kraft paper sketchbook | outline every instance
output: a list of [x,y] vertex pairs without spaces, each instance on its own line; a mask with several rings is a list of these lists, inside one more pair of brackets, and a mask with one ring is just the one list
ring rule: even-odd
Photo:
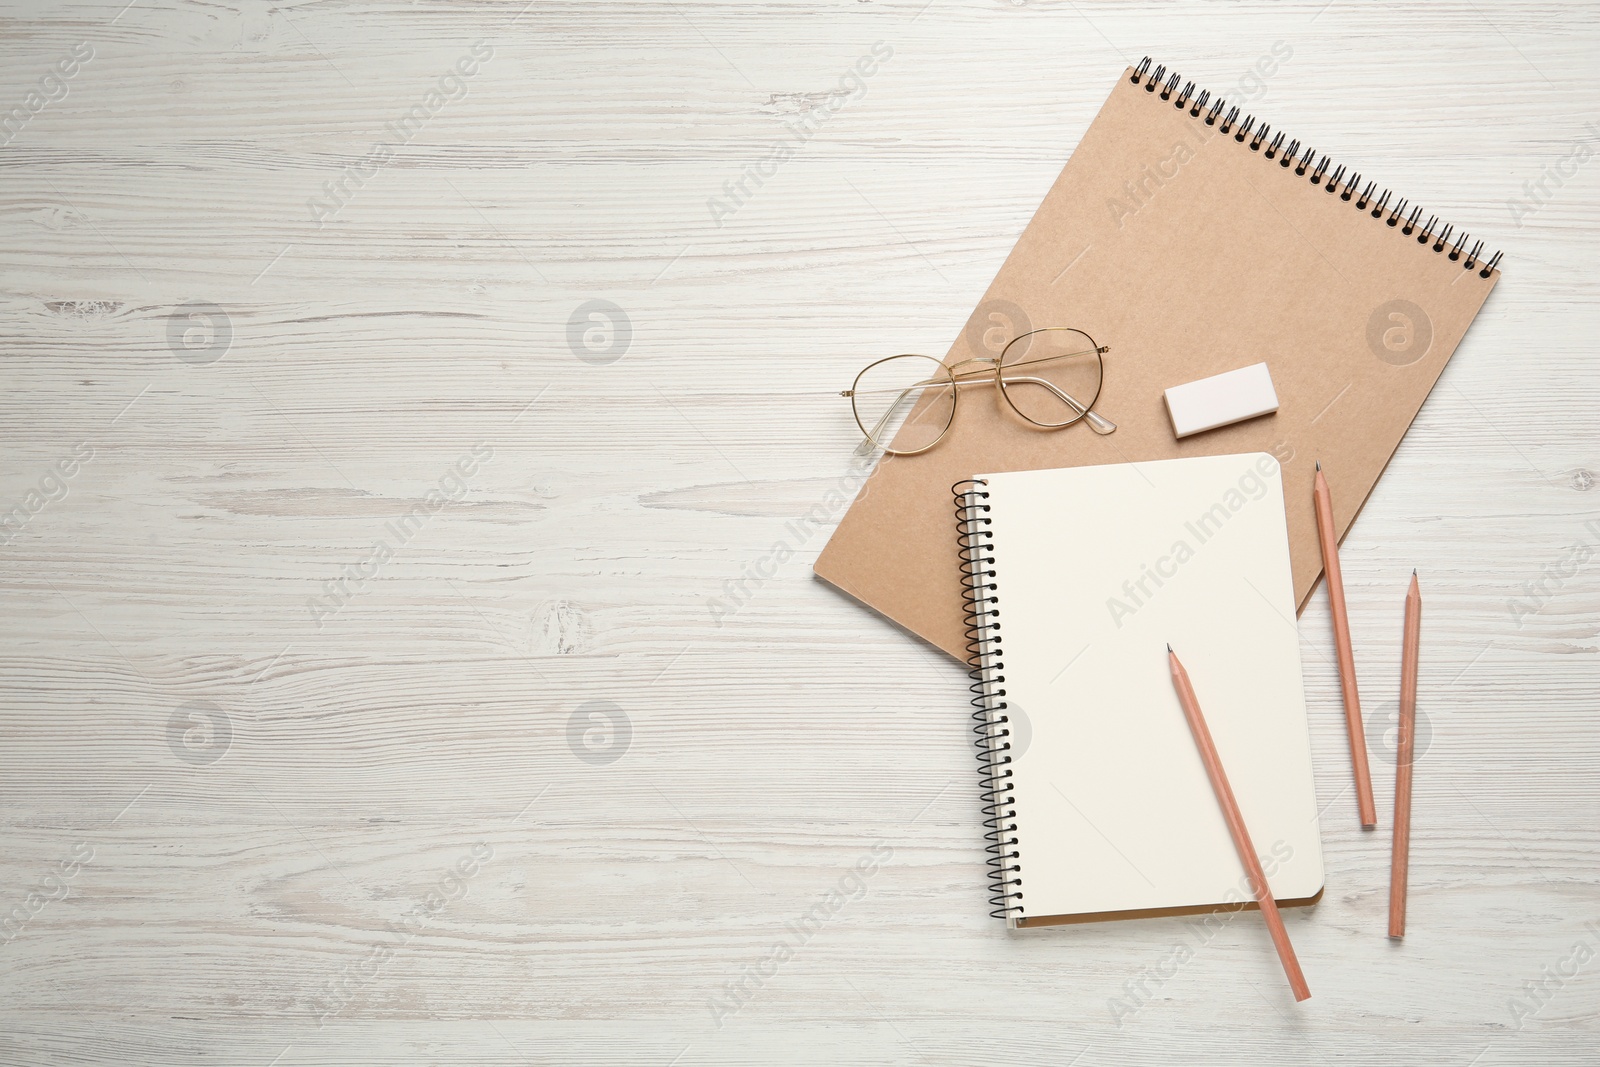
[[1266,452],[1052,470],[980,474],[953,487],[957,514],[945,526],[962,547],[961,583],[974,660],[973,677],[994,907],[1014,928],[1256,904],[1171,681],[1165,648],[1170,643],[1183,658],[1275,898],[1309,904],[1323,889],[1323,870],[1282,486],[1277,461]]
[[[1120,426],[1104,438],[1079,425],[1055,432],[1033,431],[975,390],[940,445],[922,455],[884,456],[815,563],[815,574],[953,656],[964,658],[965,643],[948,487],[976,471],[1022,470],[1262,451],[1282,461],[1296,604],[1303,605],[1322,570],[1311,492],[1313,462],[1319,459],[1333,488],[1336,526],[1341,539],[1500,274],[1471,240],[1392,190],[1229,105],[1147,63],[1123,73],[946,358],[949,362],[997,354],[1008,338],[1041,326],[1077,327],[1109,347],[1097,410]],[[1163,389],[1265,360],[1281,404],[1276,414],[1176,441],[1163,407]],[[1440,160],[1440,181],[1450,178],[1450,161]]]

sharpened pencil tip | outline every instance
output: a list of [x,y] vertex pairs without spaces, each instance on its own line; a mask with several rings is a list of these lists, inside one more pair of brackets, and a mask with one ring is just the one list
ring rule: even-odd
[[1167,647],[1167,650],[1170,654],[1173,650],[1172,647],[1169,642],[1166,647]]
[[1320,472],[1321,469],[1319,460],[1315,462],[1315,469]]

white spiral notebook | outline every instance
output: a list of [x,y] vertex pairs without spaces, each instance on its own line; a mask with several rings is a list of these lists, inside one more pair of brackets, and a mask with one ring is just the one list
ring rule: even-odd
[[994,909],[1012,928],[1256,905],[1171,682],[1165,650],[1170,642],[1186,665],[1275,898],[1282,904],[1312,904],[1323,890],[1323,870],[1281,474],[1271,454],[1255,453],[980,475],[955,487]]

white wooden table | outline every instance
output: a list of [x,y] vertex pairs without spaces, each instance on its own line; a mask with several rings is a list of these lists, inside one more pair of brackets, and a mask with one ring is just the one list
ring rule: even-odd
[[[1600,588],[1595,252],[1600,232],[1594,66],[1600,19],[1593,5],[1010,2],[610,3],[11,0],[4,7],[1,185],[4,332],[0,708],[0,1061],[11,1063],[979,1064],[1596,1063],[1600,1032],[1600,737],[1595,697]],[[1147,52],[1217,92],[1233,92],[1276,41],[1293,53],[1259,88],[1258,111],[1506,249],[1505,275],[1354,528],[1343,553],[1363,687],[1377,716],[1394,707],[1404,576],[1420,564],[1427,598],[1409,939],[1383,938],[1389,837],[1357,830],[1325,599],[1317,595],[1301,620],[1329,874],[1325,901],[1288,921],[1316,997],[1296,1008],[1254,917],[1203,943],[1180,918],[1008,934],[987,913],[963,673],[809,576],[822,540],[785,534],[846,475],[856,438],[840,390],[869,356],[946,348],[1123,66]],[[716,205],[804,114],[850,97],[750,195]],[[792,556],[734,613],[713,601],[785,537]],[[771,948],[818,898],[843,887],[845,903],[789,960]],[[862,93],[841,78],[878,43],[880,63]],[[1381,735],[1373,744],[1380,812],[1393,800]]]

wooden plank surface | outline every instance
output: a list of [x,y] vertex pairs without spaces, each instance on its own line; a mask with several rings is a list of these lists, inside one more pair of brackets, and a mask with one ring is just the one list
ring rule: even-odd
[[[11,1063],[1244,1063],[1591,1064],[1600,1013],[1600,738],[1595,709],[1600,598],[1600,392],[1593,371],[1600,219],[1591,66],[1600,18],[1591,5],[1015,2],[288,3],[11,2],[1,6],[0,109],[18,108],[0,138],[3,350],[0,599],[0,1061]],[[1285,916],[1316,998],[1292,1005],[1259,922],[1152,921],[1006,934],[987,914],[963,674],[810,577],[810,564],[855,487],[853,423],[837,392],[874,355],[946,348],[1123,66],[1148,53],[1506,250],[1503,278],[1347,539],[1343,559],[1380,812],[1391,811],[1403,591],[1415,565],[1426,594],[1408,938],[1384,938],[1389,834],[1357,830],[1325,597],[1300,619],[1329,877],[1321,905]],[[726,192],[805,120],[817,130],[739,205]],[[793,923],[833,892],[837,911],[787,957]],[[1200,275],[1222,314],[1248,313],[1249,295]]]

